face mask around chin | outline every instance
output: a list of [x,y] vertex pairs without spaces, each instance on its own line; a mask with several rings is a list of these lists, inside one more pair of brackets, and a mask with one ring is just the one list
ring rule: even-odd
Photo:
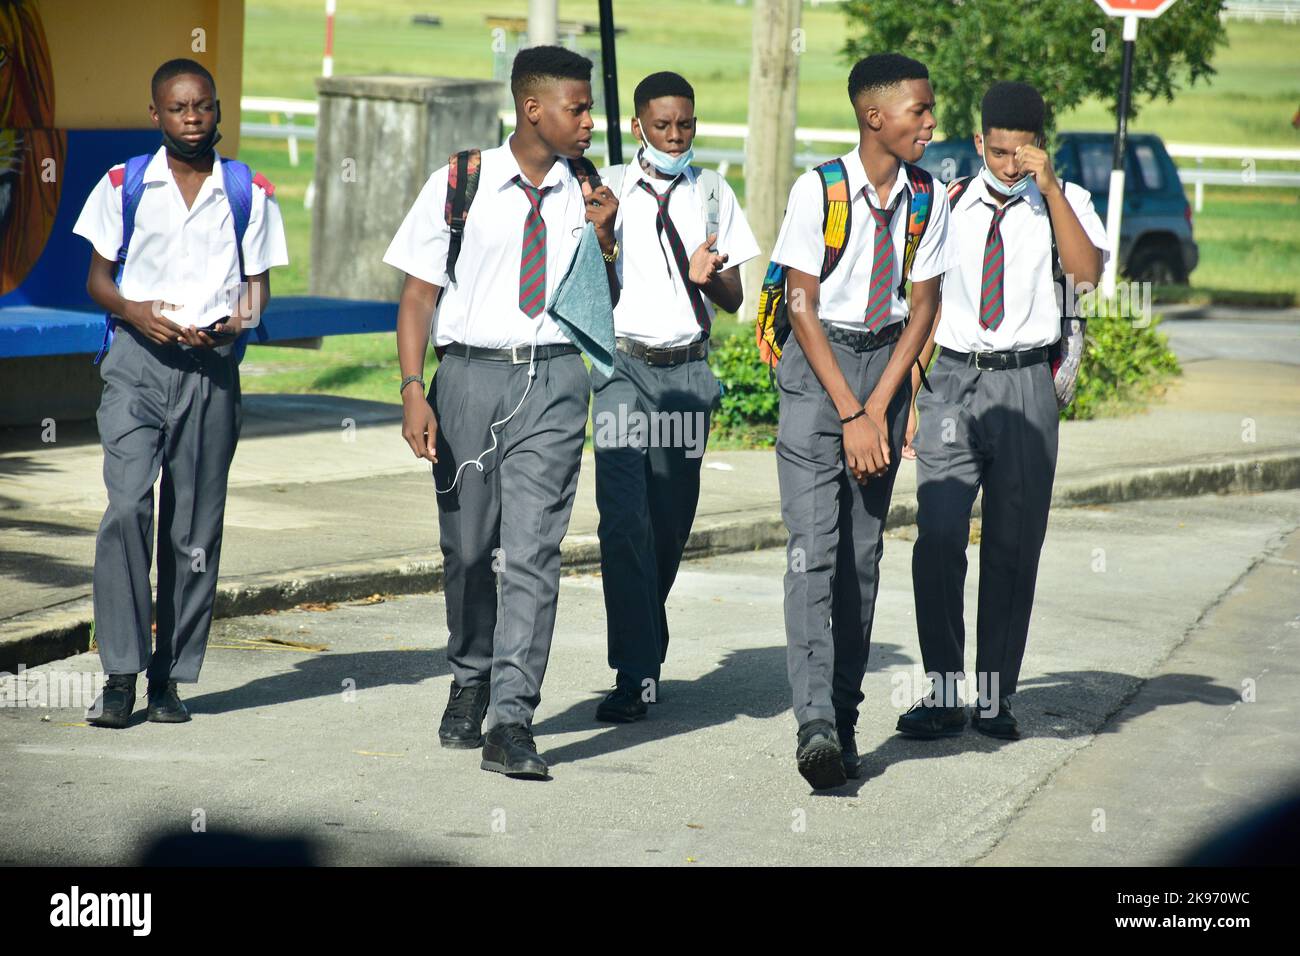
[[1023,195],[1028,188],[1032,178],[1028,173],[1014,184],[1009,186],[997,177],[989,168],[985,162],[981,168],[981,176],[987,187],[1008,198],[1013,198]]
[[693,149],[689,148],[679,156],[674,157],[653,147],[647,140],[642,142],[642,152],[648,162],[662,174],[668,176],[676,176],[683,172],[690,164],[693,154]]

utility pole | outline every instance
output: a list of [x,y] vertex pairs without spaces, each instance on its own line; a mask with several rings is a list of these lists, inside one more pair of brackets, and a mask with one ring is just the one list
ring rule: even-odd
[[798,57],[804,48],[799,33],[801,0],[753,0],[752,38],[747,138],[745,145],[745,176],[746,216],[760,247],[761,255],[742,266],[745,295],[742,318],[749,321],[780,226],[794,173],[795,130],[797,118]]
[[529,0],[529,7],[527,45],[531,47],[542,45],[553,45],[557,43],[558,32],[557,23],[557,8],[558,0]]

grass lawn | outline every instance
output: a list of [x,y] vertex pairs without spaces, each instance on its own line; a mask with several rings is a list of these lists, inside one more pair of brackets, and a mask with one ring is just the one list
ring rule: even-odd
[[[1288,125],[1300,97],[1300,71],[1294,66],[1300,26],[1233,22],[1228,25],[1229,45],[1218,53],[1214,82],[1183,90],[1173,103],[1145,103],[1133,131],[1154,131],[1170,142],[1300,147],[1300,135]],[[729,0],[660,0],[654,4],[617,4],[616,22],[628,31],[619,38],[620,99],[626,109],[637,80],[660,68],[679,70],[696,84],[700,118],[724,122],[746,121],[751,9]],[[494,37],[484,15],[526,17],[527,0],[494,0],[489,6],[429,0],[344,0],[336,19],[335,68],[337,74],[418,73],[490,78],[495,68]],[[1290,189],[1206,188],[1205,210],[1193,220],[1202,260],[1191,281],[1193,289],[1300,294],[1300,194]],[[252,346],[243,366],[245,389],[251,392],[325,392],[394,403],[399,376],[392,335],[330,336],[319,351]],[[244,95],[314,98],[324,34],[323,5],[316,0],[248,0],[244,64]],[[843,90],[848,66],[839,58],[845,32],[843,13],[832,6],[804,7],[802,20],[807,50],[800,63],[799,123],[806,126],[848,127],[853,121]],[[310,252],[310,213],[302,206],[314,159],[311,144],[301,144],[301,165],[290,168],[284,142],[244,138],[239,156],[276,182],[293,264],[274,273],[274,294],[306,293]],[[1062,129],[1111,129],[1114,123],[1102,104],[1092,101],[1061,117]],[[595,22],[596,3],[561,1],[560,18]],[[418,12],[442,17],[441,27],[414,25],[410,17]],[[715,336],[741,328],[735,321],[719,316]],[[593,35],[580,44],[596,54],[599,43]],[[730,181],[743,197],[743,181],[733,175]]]

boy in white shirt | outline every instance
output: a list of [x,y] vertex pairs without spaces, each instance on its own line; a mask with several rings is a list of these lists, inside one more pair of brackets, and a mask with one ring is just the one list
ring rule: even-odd
[[[964,676],[963,598],[970,519],[975,495],[983,487],[975,691],[967,680],[966,696],[980,699],[972,722],[984,734],[1011,740],[1021,736],[1009,699],[1015,693],[1029,626],[1038,563],[1047,525],[1057,451],[1058,410],[1071,400],[1082,349],[1082,327],[1067,296],[1073,287],[1097,283],[1105,260],[1106,234],[1086,189],[1058,180],[1043,146],[1045,108],[1041,95],[1027,83],[1000,82],[991,87],[982,103],[981,130],[974,141],[985,162],[979,176],[950,185],[952,267],[944,277],[942,314],[921,361],[927,363],[935,342],[943,348],[929,375],[932,390],[918,395],[915,449],[918,481],[918,533],[912,557],[917,626],[924,664],[934,683],[931,691],[898,720],[898,731],[913,737],[932,738],[961,734],[968,718],[955,686]],[[1070,353],[1058,370],[1053,368],[1061,346]]]
[[[398,310],[397,344],[402,373],[403,435],[415,455],[432,463],[438,509],[453,682],[438,734],[443,747],[482,750],[481,768],[515,777],[546,778],[549,768],[538,752],[531,731],[553,634],[560,572],[560,544],[568,525],[581,461],[590,385],[581,355],[545,310],[590,220],[599,239],[612,292],[616,292],[614,222],[618,202],[609,189],[578,178],[595,172],[582,157],[593,130],[589,60],[560,47],[540,46],[520,51],[511,70],[517,126],[506,145],[454,158],[458,186],[477,176],[476,189],[459,238],[450,229],[449,164],[432,173],[391,243],[383,261],[407,273]],[[441,358],[426,398],[421,374],[431,331]]]
[[[109,503],[97,536],[93,584],[96,641],[108,682],[87,717],[96,727],[127,727],[134,706],[137,674],[148,670],[148,721],[172,723],[191,719],[177,693],[176,683],[197,681],[206,648],[217,579],[228,474],[240,427],[239,333],[256,324],[269,299],[269,268],[289,263],[281,219],[270,182],[214,152],[221,109],[210,72],[192,59],[165,62],[153,75],[150,117],[164,139],[158,152],[113,168],[92,191],[73,230],[94,245],[86,289],[109,314],[101,367],[104,388],[97,417]],[[153,486],[161,471],[156,637],[151,641],[150,569],[153,545]]]
[[[776,371],[781,403],[776,451],[783,518],[790,533],[784,607],[794,712],[799,725],[796,758],[799,771],[816,790],[834,787],[861,773],[854,730],[869,648],[883,537],[910,402],[910,370],[928,336],[936,312],[941,274],[946,270],[947,206],[935,200],[932,177],[915,166],[934,130],[934,97],[924,65],[898,53],[870,55],[852,68],[847,89],[860,128],[860,147],[842,157],[834,178],[847,181],[849,231],[842,255],[824,281],[826,244],[822,176],[811,170],[795,182],[772,260],[787,267],[786,297],[792,330]],[[928,218],[911,266],[911,308],[903,295],[905,250],[913,201],[929,202]]]
[[760,253],[730,185],[717,172],[690,165],[696,121],[693,87],[679,74],[664,71],[645,77],[635,89],[632,131],[642,144],[633,162],[601,171],[601,179],[618,193],[616,233],[621,294],[615,313],[617,350],[611,376],[591,368],[597,499],[610,666],[616,670],[616,688],[597,706],[597,720],[628,722],[644,717],[649,702],[655,702],[669,638],[665,607],[688,538],[699,497],[701,463],[719,385],[707,362],[709,334],[716,306],[737,312],[743,297],[739,266]]

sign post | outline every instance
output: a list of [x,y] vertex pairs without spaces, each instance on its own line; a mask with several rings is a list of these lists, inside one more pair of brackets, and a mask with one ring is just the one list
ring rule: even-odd
[[1122,76],[1118,102],[1117,132],[1115,137],[1107,210],[1107,239],[1111,251],[1102,280],[1102,296],[1108,301],[1114,298],[1116,291],[1116,279],[1120,255],[1120,237],[1125,181],[1125,161],[1128,111],[1130,107],[1132,68],[1139,18],[1157,18],[1176,0],[1095,0],[1109,16],[1123,18],[1123,33]]

